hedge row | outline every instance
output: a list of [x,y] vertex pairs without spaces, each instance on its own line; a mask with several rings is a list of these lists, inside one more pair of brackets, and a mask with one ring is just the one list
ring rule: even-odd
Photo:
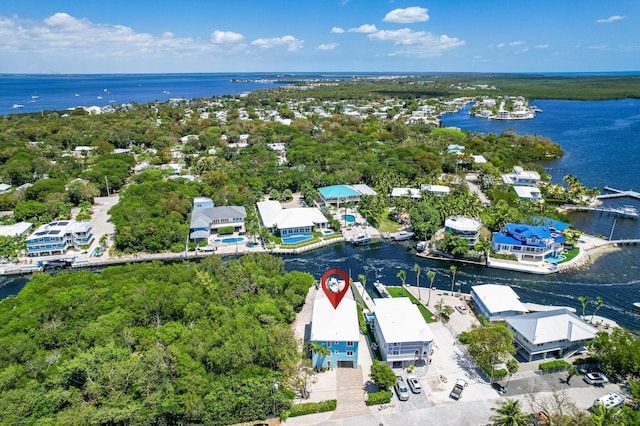
[[551,361],[539,364],[539,370],[545,371],[550,370],[558,370],[570,368],[573,365],[563,360],[553,360],[555,361]]
[[367,405],[376,405],[388,403],[391,401],[392,395],[391,391],[382,390],[380,391],[368,394],[368,398],[366,402]]
[[573,361],[573,365],[593,364],[597,364],[599,362],[598,358],[597,358],[593,356],[588,356],[590,357],[583,358],[579,358]]
[[334,398],[334,400],[327,400],[319,402],[311,402],[298,404],[294,404],[289,411],[289,417],[293,417],[323,412],[332,411],[336,409],[337,402]]

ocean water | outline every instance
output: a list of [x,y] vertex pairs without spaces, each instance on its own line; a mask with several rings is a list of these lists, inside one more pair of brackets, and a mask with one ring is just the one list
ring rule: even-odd
[[[472,131],[498,133],[512,128],[520,134],[536,134],[546,136],[561,145],[566,154],[562,159],[544,164],[554,182],[561,182],[563,175],[572,174],[589,187],[608,185],[615,188],[640,190],[640,100],[624,100],[608,101],[577,101],[541,100],[532,102],[544,111],[533,120],[513,121],[491,121],[469,117],[466,110],[445,116],[444,124]],[[274,80],[282,82],[297,78],[346,79],[355,77],[347,74],[324,75],[226,74],[181,74],[177,75],[75,76],[0,76],[0,114],[67,108],[80,105],[106,105],[112,99],[118,103],[133,101],[147,102],[175,97],[206,97],[244,92],[278,85]],[[609,317],[635,332],[640,334],[640,315],[632,310],[632,303],[640,300],[640,247],[627,247],[608,251],[591,264],[580,270],[546,276],[532,275],[473,266],[458,266],[456,280],[461,291],[468,292],[471,285],[487,283],[511,285],[524,302],[569,306],[581,310],[578,296],[586,296],[593,301],[600,295],[605,302],[598,314]],[[367,278],[369,292],[374,295],[373,283],[376,278],[389,285],[399,285],[398,272],[405,269],[408,283],[415,283],[414,265],[419,264],[422,270],[421,286],[428,284],[426,270],[436,271],[435,287],[441,290],[451,290],[451,272],[449,263],[417,258],[412,242],[393,243],[378,242],[365,246],[339,245],[285,259],[286,268],[311,272],[318,280],[327,269],[338,268],[351,272],[353,278],[363,273]],[[612,230],[614,238],[640,238],[640,221],[618,219],[615,223],[611,217],[584,213],[573,215],[574,225],[585,232],[609,236]],[[24,277],[7,277],[0,282],[0,299],[17,293],[29,279]],[[625,199],[606,202],[611,205],[631,204],[640,207],[640,201]],[[263,78],[270,81],[261,83],[231,82],[232,79],[254,80]],[[24,108],[12,109],[14,103],[23,104]],[[593,313],[593,305],[589,305],[585,313]]]

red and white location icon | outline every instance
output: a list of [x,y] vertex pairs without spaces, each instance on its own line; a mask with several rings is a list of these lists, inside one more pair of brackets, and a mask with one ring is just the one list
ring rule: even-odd
[[[331,269],[326,272],[323,276],[321,280],[322,289],[334,308],[336,309],[345,295],[349,289],[349,279],[347,275],[344,271],[337,269]],[[329,279],[333,275],[339,275],[344,281],[344,285],[341,290],[336,280],[334,285],[328,284]]]

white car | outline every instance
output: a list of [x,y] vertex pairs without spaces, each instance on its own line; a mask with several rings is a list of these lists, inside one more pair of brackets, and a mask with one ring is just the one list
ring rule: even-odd
[[462,305],[456,305],[455,308],[459,312],[464,315],[468,314],[466,313],[468,312],[466,307]]
[[407,380],[409,387],[413,393],[417,393],[415,394],[421,393],[422,389],[422,388],[419,381],[418,380],[415,375],[411,374],[407,376]]
[[599,372],[592,372],[590,373],[586,373],[584,376],[584,381],[589,384],[594,385],[602,385],[609,382],[608,378],[603,374]]

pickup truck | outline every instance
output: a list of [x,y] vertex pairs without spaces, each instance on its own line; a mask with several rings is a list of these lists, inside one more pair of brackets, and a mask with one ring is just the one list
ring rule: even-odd
[[458,378],[450,394],[450,398],[456,400],[460,399],[464,390],[468,385],[468,380],[464,378]]

